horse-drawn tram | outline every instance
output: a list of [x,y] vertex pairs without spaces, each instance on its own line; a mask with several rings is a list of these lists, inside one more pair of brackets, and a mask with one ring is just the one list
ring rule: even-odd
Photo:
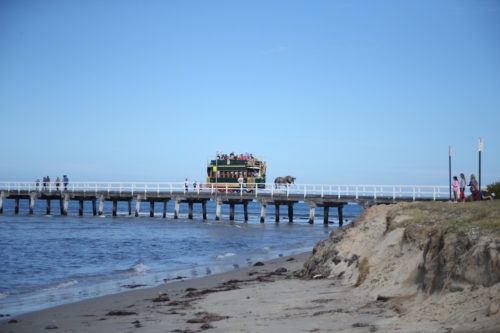
[[207,167],[207,187],[223,188],[227,187],[233,189],[245,188],[250,189],[255,188],[256,184],[260,188],[265,187],[266,177],[266,162],[261,159],[250,154],[244,154],[236,155],[232,153],[228,155],[224,154],[217,154],[216,159],[209,161]]

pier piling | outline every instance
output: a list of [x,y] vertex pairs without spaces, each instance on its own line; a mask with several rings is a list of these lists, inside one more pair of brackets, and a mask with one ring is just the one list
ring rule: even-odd
[[246,201],[245,200],[243,204],[244,212],[244,221],[247,222],[248,220],[248,202]]
[[136,198],[135,211],[135,216],[138,217],[139,215],[140,207],[140,203],[141,201],[139,197]]
[[93,216],[96,216],[97,214],[96,203],[96,199],[94,196],[92,199],[92,204]]
[[308,204],[310,205],[309,224],[313,224],[314,223],[315,209],[316,205],[312,203]]
[[83,198],[80,198],[79,201],[79,216],[83,216],[84,201]]
[[154,217],[154,200],[150,200],[150,217]]
[[208,219],[207,218],[207,214],[206,201],[203,201],[202,203],[203,219],[204,220]]
[[161,217],[166,218],[167,208],[167,204],[168,200],[164,200],[163,203],[163,216]]
[[288,206],[288,214],[289,222],[292,223],[293,221],[293,203],[289,203]]
[[113,199],[113,210],[112,214],[114,217],[117,216],[117,199]]
[[190,201],[188,203],[188,219],[192,220],[193,218],[193,203],[194,202]]
[[234,221],[234,220],[235,204],[231,202],[230,205],[230,221]]
[[19,203],[20,199],[21,198],[17,197],[15,199],[15,213],[16,215],[19,214]]
[[59,201],[60,215],[63,216],[64,214],[63,199],[63,197],[61,196],[59,197]]
[[338,208],[339,225],[339,227],[342,227],[343,225],[343,205],[339,205]]
[[46,203],[46,215],[51,215],[51,199],[49,198],[47,198]]
[[127,201],[128,205],[128,215],[131,216],[132,214],[132,199],[128,199]]
[[324,208],[324,224],[326,225],[328,224],[329,214],[329,207],[327,206],[322,207]]
[[219,221],[220,220],[221,208],[222,202],[218,200],[217,199],[216,206],[216,221]]
[[0,214],[3,214],[3,200],[5,195],[3,191],[0,194]]
[[176,199],[175,204],[174,215],[174,219],[178,219],[179,215],[180,204],[180,200]]
[[32,193],[31,192],[30,197],[29,214],[32,215],[33,215],[35,203],[36,197],[36,193]]
[[280,204],[276,203],[275,206],[275,222],[278,223],[279,223],[280,215],[279,208],[280,210]]
[[98,214],[100,217],[103,213],[104,200],[104,196],[102,195],[100,195],[99,198],[99,207]]
[[261,202],[261,209],[260,222],[263,223],[264,223],[266,214],[267,203],[263,202]]
[[67,216],[68,212],[69,199],[69,195],[67,194],[64,195],[63,210],[63,216]]

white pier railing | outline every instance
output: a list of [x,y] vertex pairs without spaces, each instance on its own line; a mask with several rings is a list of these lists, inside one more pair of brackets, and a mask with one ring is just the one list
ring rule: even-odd
[[0,181],[0,191],[8,193],[17,192],[53,192],[62,191],[92,193],[115,193],[136,195],[137,194],[155,194],[206,193],[216,194],[221,193],[252,193],[257,198],[261,196],[300,196],[306,199],[310,197],[324,197],[353,200],[385,198],[396,201],[401,200],[443,200],[449,198],[449,187],[445,185],[355,185],[333,184],[295,184],[276,186],[270,183],[250,184],[219,183],[217,184],[189,183],[187,188],[185,182],[69,182],[66,186],[62,181],[58,186],[52,181],[48,184],[23,181]]

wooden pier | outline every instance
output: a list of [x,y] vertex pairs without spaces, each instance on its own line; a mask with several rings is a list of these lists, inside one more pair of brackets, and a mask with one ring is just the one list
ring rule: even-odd
[[331,185],[293,185],[277,188],[272,184],[255,184],[256,187],[231,189],[223,184],[218,188],[211,187],[186,190],[183,183],[72,183],[67,190],[50,186],[42,188],[28,182],[0,182],[0,214],[3,213],[4,200],[15,200],[15,214],[19,214],[19,200],[29,200],[29,214],[33,214],[36,200],[46,201],[46,214],[52,214],[52,201],[58,202],[60,214],[64,216],[68,214],[69,201],[79,201],[79,215],[83,216],[84,202],[91,202],[94,216],[103,214],[104,202],[109,200],[113,203],[112,215],[117,216],[118,201],[128,202],[128,214],[132,215],[133,202],[135,202],[135,216],[139,216],[141,202],[149,202],[149,216],[155,217],[155,204],[163,204],[163,219],[167,216],[167,201],[175,201],[174,219],[179,219],[180,204],[188,204],[188,218],[192,220],[194,204],[201,204],[203,219],[207,220],[207,201],[216,201],[215,219],[220,221],[222,205],[229,205],[230,211],[229,217],[232,222],[235,216],[235,205],[243,205],[244,221],[248,221],[248,202],[255,201],[261,204],[260,222],[265,223],[267,205],[275,205],[275,223],[280,222],[280,206],[288,206],[288,222],[293,222],[294,203],[303,202],[310,206],[309,223],[314,223],[316,208],[323,208],[324,223],[328,224],[330,208],[337,209],[340,227],[343,223],[343,207],[351,202],[366,206],[393,203],[401,201],[413,201],[448,200],[444,194],[448,188],[444,186],[393,186]]

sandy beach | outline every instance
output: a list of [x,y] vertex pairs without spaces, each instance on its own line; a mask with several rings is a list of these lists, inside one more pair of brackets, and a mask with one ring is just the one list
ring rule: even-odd
[[[427,234],[430,222],[422,223],[414,217],[426,219],[426,207],[402,204],[398,205],[372,207],[363,213],[353,226],[332,232],[328,240],[319,242],[312,252],[288,257],[283,257],[246,268],[193,280],[172,281],[158,287],[131,291],[61,306],[20,316],[3,321],[0,327],[0,332],[43,332],[52,330],[59,332],[337,332],[500,332],[500,244],[494,231],[481,236],[475,235],[473,241],[460,231],[447,233],[441,239],[441,247],[437,254],[432,254],[433,238]],[[439,204],[431,207],[433,215],[437,208],[444,217],[448,211],[457,211],[454,206]],[[442,227],[446,222],[434,221],[431,228]],[[497,225],[497,216],[492,221],[482,209],[481,214]],[[499,207],[493,206],[490,210],[497,214]],[[468,241],[468,246],[461,248],[462,241]]]
[[373,332],[377,330],[376,322],[397,320],[399,314],[375,301],[352,296],[353,288],[339,285],[328,279],[303,280],[294,276],[294,272],[300,271],[310,253],[281,258],[266,262],[262,265],[198,279],[171,282],[158,287],[131,291],[70,304],[11,318],[15,323],[2,322],[0,332],[42,332],[46,331],[71,332],[197,332],[207,330],[214,332],[333,332],[338,331]]

